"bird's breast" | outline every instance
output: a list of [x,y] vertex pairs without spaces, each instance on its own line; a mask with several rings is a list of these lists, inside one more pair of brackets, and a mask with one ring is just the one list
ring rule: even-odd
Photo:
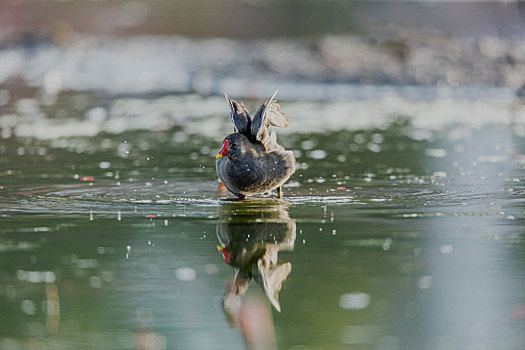
[[290,159],[288,153],[294,158],[291,152],[284,153],[280,154],[273,152],[257,157],[240,157],[233,160],[227,157],[222,158],[217,161],[217,173],[220,179],[230,191],[244,193],[262,193],[273,189],[287,180],[294,171],[294,164],[293,159]]

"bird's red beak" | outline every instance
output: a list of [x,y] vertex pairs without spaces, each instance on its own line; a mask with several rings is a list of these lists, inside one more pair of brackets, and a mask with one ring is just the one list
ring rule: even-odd
[[216,159],[219,159],[226,155],[227,155],[227,151],[229,143],[229,141],[225,140],[224,140],[222,149],[219,152],[216,157]]

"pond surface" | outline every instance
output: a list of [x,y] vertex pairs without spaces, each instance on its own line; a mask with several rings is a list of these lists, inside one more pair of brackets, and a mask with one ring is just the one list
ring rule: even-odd
[[231,127],[224,100],[187,95],[135,98],[121,98],[66,92],[51,104],[39,95],[11,93],[11,99],[1,107],[0,180],[0,349],[242,349],[248,347],[270,349],[523,349],[525,345],[525,131],[513,101],[499,99],[415,99],[380,96],[328,102],[282,101],[281,108],[291,119],[291,129],[277,132],[280,143],[297,153],[298,170],[285,187],[282,201],[272,196],[233,201],[217,191],[214,157]]

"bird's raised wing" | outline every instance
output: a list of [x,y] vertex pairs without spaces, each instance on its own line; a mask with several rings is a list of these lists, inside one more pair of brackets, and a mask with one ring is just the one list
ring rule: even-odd
[[236,101],[231,99],[225,92],[224,94],[229,104],[230,110],[230,115],[236,131],[240,133],[250,132],[251,119],[247,110],[243,103],[240,103]]
[[[271,263],[264,257],[258,260],[258,272],[256,276],[254,276],[256,281],[264,291],[267,297],[276,310],[280,312],[281,310],[279,302],[279,294],[282,288],[282,284],[287,278],[291,271],[291,263],[289,262],[281,264],[276,263],[277,258],[275,256],[275,263]],[[274,246],[268,246],[266,251],[273,249],[279,250]]]
[[255,138],[257,140],[261,142],[267,151],[273,148],[273,143],[276,143],[275,135],[270,135],[268,131],[268,126],[273,126],[285,128],[289,126],[290,122],[280,110],[280,106],[274,98],[279,90],[277,90],[259,109],[255,115],[251,124],[251,133]]

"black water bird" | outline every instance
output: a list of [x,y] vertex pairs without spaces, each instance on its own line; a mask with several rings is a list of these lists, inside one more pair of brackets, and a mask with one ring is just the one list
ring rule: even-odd
[[223,142],[223,146],[216,158],[216,166],[217,174],[221,182],[228,190],[241,199],[248,195],[267,193],[276,189],[279,199],[282,195],[282,186],[295,171],[295,159],[293,152],[285,150],[282,146],[278,144],[275,131],[269,132],[268,127],[273,126],[285,128],[289,126],[289,121],[281,111],[279,105],[274,98],[277,93],[277,90],[258,110],[252,120],[244,104],[231,99],[225,93],[230,109],[230,113],[234,126],[234,132],[226,137]]

